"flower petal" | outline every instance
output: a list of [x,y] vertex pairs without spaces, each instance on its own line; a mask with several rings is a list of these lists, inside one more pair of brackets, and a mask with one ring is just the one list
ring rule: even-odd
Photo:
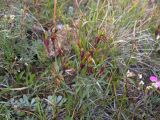
[[154,82],[158,81],[158,78],[157,77],[153,75],[154,76],[150,76],[149,80],[150,78],[150,81]]
[[160,89],[160,81],[157,82],[153,83],[152,82],[152,87],[153,85],[156,89]]
[[156,81],[157,88],[159,88],[160,90],[160,81],[158,81],[157,83]]

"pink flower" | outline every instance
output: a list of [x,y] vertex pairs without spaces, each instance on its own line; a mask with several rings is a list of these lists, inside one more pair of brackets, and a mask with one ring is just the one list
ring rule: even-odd
[[157,86],[160,90],[160,81],[159,81],[157,82],[156,83]]
[[149,81],[156,82],[158,81],[158,78],[156,76],[152,75],[152,77],[151,75],[149,79],[151,80]]
[[155,88],[160,89],[160,81],[156,81],[158,82],[152,83],[152,84]]
[[63,25],[62,24],[58,24],[57,27],[58,30],[62,30],[63,29]]

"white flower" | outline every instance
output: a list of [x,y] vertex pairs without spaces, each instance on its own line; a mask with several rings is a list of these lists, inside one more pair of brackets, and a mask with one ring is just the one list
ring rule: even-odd
[[20,10],[21,14],[24,14],[24,9],[22,9]]
[[127,78],[131,77],[135,77],[137,75],[135,73],[129,70],[128,70],[126,74]]
[[142,79],[143,75],[142,77],[142,74],[138,74],[138,78],[141,79]]
[[156,38],[157,40],[160,39],[160,35],[157,35]]
[[153,86],[147,86],[146,89],[149,90],[153,88]]
[[24,63],[25,66],[28,66],[28,63]]
[[11,15],[9,16],[10,20],[14,20],[15,16],[16,15]]
[[139,85],[144,85],[144,82],[141,80],[139,83]]
[[16,56],[15,59],[15,61],[19,58]]
[[20,58],[19,61],[22,61],[23,59],[24,58]]
[[7,15],[4,15],[4,18],[7,19]]

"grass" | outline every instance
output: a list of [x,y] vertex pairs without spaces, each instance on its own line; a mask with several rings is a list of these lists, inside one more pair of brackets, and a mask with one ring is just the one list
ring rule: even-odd
[[[53,0],[44,1],[40,0],[38,1],[20,2],[22,1],[11,2],[7,5],[7,1],[2,1],[0,4],[2,11],[0,14],[0,34],[1,38],[0,45],[0,96],[0,118],[7,120],[21,119],[28,120],[50,120],[54,119],[59,120],[119,120],[132,120],[136,119],[145,120],[158,120],[159,116],[159,90],[153,89],[148,90],[147,87],[151,84],[148,79],[151,74],[160,75],[159,66],[158,53],[155,52],[155,46],[159,45],[159,41],[156,41],[154,37],[154,30],[158,24],[159,12],[159,4],[158,2],[152,6],[148,5],[148,1],[117,0],[119,1],[109,0],[83,0],[79,6],[78,11],[75,15],[74,12],[73,1],[67,0],[63,0],[57,1],[57,25],[62,25],[63,29],[59,29],[56,33],[50,32],[50,28],[54,27],[52,22],[53,20]],[[135,77],[128,77],[127,72],[129,70],[134,73]],[[144,85],[139,85],[140,81],[144,81]],[[142,75],[142,79],[138,78],[138,75]],[[50,42],[49,38],[53,39]]]

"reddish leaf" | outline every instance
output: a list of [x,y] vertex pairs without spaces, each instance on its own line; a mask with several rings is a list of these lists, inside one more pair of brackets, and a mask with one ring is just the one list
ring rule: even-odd
[[94,74],[93,73],[94,69],[92,69],[94,68],[89,66],[88,65],[87,70],[88,75]]
[[98,75],[99,77],[103,75],[104,73],[104,67],[101,67],[98,73]]
[[57,36],[55,32],[52,32],[51,37],[52,42],[54,42],[56,40]]
[[81,63],[80,62],[80,67],[82,70],[85,66],[85,64]]
[[81,48],[80,53],[80,60],[82,60],[84,56],[84,50],[85,49]]
[[45,46],[47,50],[48,53],[49,51],[49,40],[47,39],[43,41]]

